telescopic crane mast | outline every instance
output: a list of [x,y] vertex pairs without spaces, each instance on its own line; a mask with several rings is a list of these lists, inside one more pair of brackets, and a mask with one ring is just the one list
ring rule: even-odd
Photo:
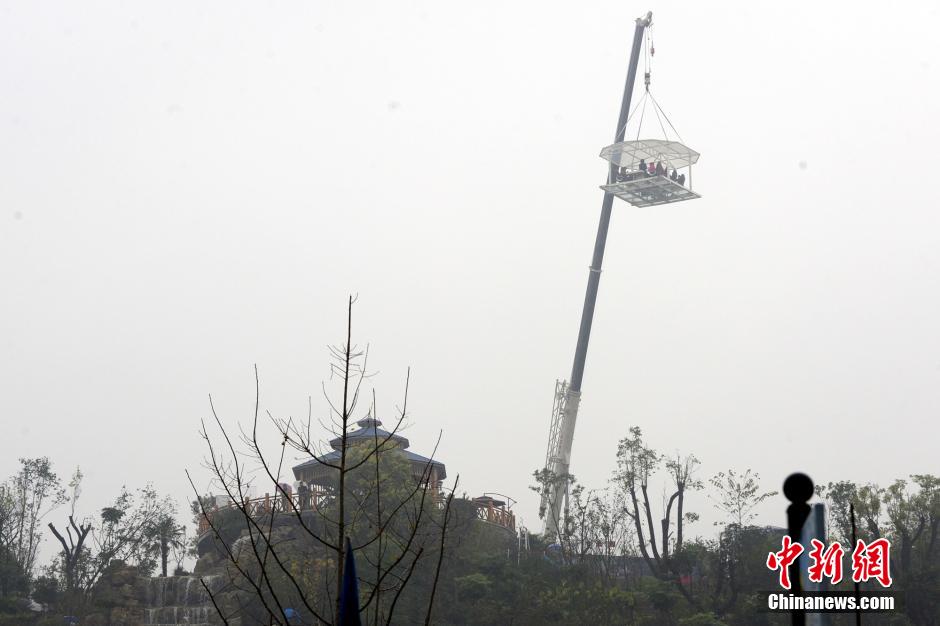
[[[563,529],[559,527],[559,518],[567,508],[568,478],[574,431],[579,407],[584,369],[591,330],[614,195],[606,191],[603,198],[599,223],[588,280],[574,360],[570,380],[556,383],[556,392],[545,467],[552,482],[544,485],[540,505],[540,513],[544,520],[544,530],[557,536],[562,534]],[[624,140],[643,39],[644,31],[651,25],[652,13],[648,12],[645,16],[637,19],[625,87],[615,135],[615,144]],[[615,179],[616,166],[611,162],[608,181]]]

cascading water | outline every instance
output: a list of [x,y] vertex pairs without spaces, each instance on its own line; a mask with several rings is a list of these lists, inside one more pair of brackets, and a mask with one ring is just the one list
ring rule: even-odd
[[221,586],[221,577],[216,575],[210,576],[190,576],[156,577],[150,578],[147,583],[147,608],[145,614],[145,624],[151,626],[174,626],[178,625],[195,626],[208,626],[214,611],[210,597],[200,581],[202,579],[214,594]]

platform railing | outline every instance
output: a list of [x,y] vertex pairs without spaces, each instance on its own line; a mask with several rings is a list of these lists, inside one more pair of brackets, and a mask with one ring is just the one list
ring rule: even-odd
[[492,503],[482,504],[484,503],[476,503],[477,515],[478,519],[515,531],[515,517],[513,513],[505,508],[493,506]]
[[[463,499],[472,502],[475,507],[477,519],[492,524],[502,527],[515,532],[515,516],[512,511],[504,506],[495,506],[492,501],[484,502],[464,497]],[[449,489],[445,488],[436,493],[436,501],[440,509],[443,509],[446,504],[446,498],[453,492]]]
[[302,512],[318,510],[330,497],[329,492],[317,490],[304,493],[293,493],[289,495],[281,494],[265,494],[264,496],[245,500],[241,505],[233,501],[221,506],[206,509],[200,517],[198,527],[198,534],[202,535],[211,529],[210,519],[223,511],[240,509],[252,517],[258,517],[272,513],[293,513],[298,510]]

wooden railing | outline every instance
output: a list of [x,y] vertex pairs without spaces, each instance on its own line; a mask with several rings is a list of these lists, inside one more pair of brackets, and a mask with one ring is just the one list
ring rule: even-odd
[[514,514],[510,511],[501,507],[496,507],[491,503],[485,504],[479,503],[475,503],[477,508],[477,515],[478,519],[515,531],[515,523]]
[[330,497],[327,491],[312,491],[304,494],[294,493],[289,496],[282,494],[266,494],[262,497],[247,499],[240,505],[233,501],[221,507],[207,508],[199,521],[198,532],[199,536],[209,531],[211,527],[209,518],[213,518],[221,512],[240,509],[252,517],[281,513],[293,513],[297,511],[314,511],[321,507]]

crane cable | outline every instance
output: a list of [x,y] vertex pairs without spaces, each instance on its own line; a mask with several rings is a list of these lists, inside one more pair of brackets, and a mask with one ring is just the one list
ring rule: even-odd
[[[655,113],[663,134],[665,140],[669,142],[669,138],[662,121],[662,117],[660,115],[660,110],[657,104],[653,109]],[[654,102],[655,104],[655,99]]]
[[[675,134],[679,140],[680,143],[684,143],[678,131],[672,123],[666,113],[659,104],[654,97],[650,93],[650,98],[659,112],[661,112],[666,121],[672,129]],[[664,133],[665,135],[665,128]]]
[[621,131],[626,137],[626,130],[630,122],[635,116],[638,109],[640,109],[640,115],[638,131],[642,127],[642,123],[645,112],[646,105],[649,94],[647,91],[643,96],[639,102],[637,102],[633,109],[629,114],[622,128],[618,129],[617,135],[619,138]]
[[643,107],[637,128],[637,134],[635,140],[639,141],[639,137],[642,127],[643,117],[645,113],[645,107],[647,99],[647,96],[649,96],[648,90],[644,95],[642,101],[644,106]]
[[[646,94],[653,103],[655,112],[665,140],[670,141],[668,134],[662,122],[664,118],[680,142],[683,142],[681,135],[672,123],[665,111],[650,91],[650,83],[652,58],[655,54],[655,46],[652,33],[652,25],[650,25],[647,30],[644,43],[645,79]],[[639,137],[640,130],[638,127],[637,140]],[[642,125],[642,115],[640,122]]]
[[623,127],[617,129],[617,136],[619,137],[622,131],[625,137],[626,130],[630,121],[634,116],[637,110],[642,106],[637,133],[637,138],[642,127],[642,123],[645,112],[646,100],[649,95],[650,65],[650,30],[653,25],[649,25],[646,30],[644,40],[644,48],[643,52],[645,85],[646,88],[642,99],[634,107],[625,120]]
[[652,58],[655,54],[655,48],[652,36],[652,24],[647,29],[644,41],[644,74],[645,88],[644,95],[629,114],[623,128],[618,130],[618,137],[621,130],[626,134],[626,129],[639,108],[640,114],[637,127],[636,140],[639,140],[645,113],[647,99],[653,102],[653,110],[656,115],[665,140],[671,141],[663,123],[664,119],[680,142],[683,142],[681,135],[671,121],[669,117],[650,91],[650,83]]

